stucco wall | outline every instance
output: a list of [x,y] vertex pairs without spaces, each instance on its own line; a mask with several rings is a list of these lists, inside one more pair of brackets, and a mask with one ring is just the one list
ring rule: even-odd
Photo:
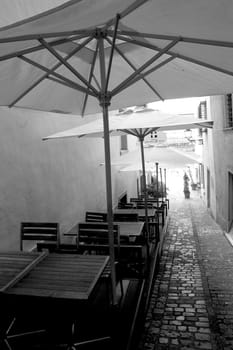
[[[99,164],[104,163],[104,144],[102,139],[73,139],[42,141],[42,137],[91,121],[89,116],[84,118],[66,115],[62,116],[50,113],[33,112],[28,110],[0,108],[0,157],[1,165],[0,188],[0,249],[19,249],[19,234],[20,222],[28,220],[37,221],[56,221],[60,223],[63,232],[68,230],[77,222],[84,219],[84,212],[89,209],[106,209],[105,174],[105,168]],[[133,196],[136,180],[134,175],[128,175],[124,177],[112,167],[113,199],[115,204],[118,196],[128,187]],[[112,137],[111,142],[111,148],[112,160],[119,157],[120,145],[119,137]]]
[[214,120],[213,139],[213,143],[214,167],[215,186],[214,191],[216,204],[215,219],[221,226],[225,230],[227,230],[228,220],[228,171],[233,171],[233,160],[232,156],[233,152],[233,130],[229,129],[225,129],[225,101],[224,96],[215,96],[210,98],[210,107],[212,119]]

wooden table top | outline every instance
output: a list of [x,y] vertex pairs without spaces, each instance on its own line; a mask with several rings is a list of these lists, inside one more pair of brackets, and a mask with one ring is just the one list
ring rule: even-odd
[[[118,208],[120,209],[116,209],[115,208],[114,213],[124,213],[126,214],[137,213],[139,217],[144,218],[145,218],[145,209],[128,208],[127,209],[121,208],[123,209]],[[154,208],[149,208],[147,209],[148,211],[148,217],[154,217],[156,213],[156,209]]]
[[138,236],[142,235],[144,224],[144,222],[143,221],[131,222],[122,221],[116,222],[114,220],[114,224],[117,224],[119,227],[120,232],[120,236],[128,236],[126,237],[133,236]]
[[0,254],[0,291],[3,291],[13,279],[14,279],[18,276],[23,274],[21,273],[29,268],[28,267],[32,265],[41,255],[41,253],[37,252],[24,252],[20,251],[14,252],[5,252],[1,251]]
[[[139,236],[141,235],[143,231],[144,223],[143,221],[135,221],[137,222],[129,221],[114,221],[113,224],[115,224],[119,226],[120,236],[126,236],[124,237],[135,236]],[[104,223],[102,222],[92,222],[94,224],[96,225],[100,224],[100,225]],[[91,222],[89,222],[90,225],[91,223]],[[68,236],[67,234],[66,238]],[[87,223],[86,221],[85,223]]]
[[[2,274],[2,286],[5,285],[2,289],[3,292],[8,294],[29,296],[42,297],[60,298],[85,301],[89,299],[109,259],[109,256],[97,255],[61,254],[57,254],[20,252],[20,253],[7,256],[0,253],[0,277]],[[10,267],[10,274],[8,278],[7,269],[2,264],[3,261],[8,262]]]

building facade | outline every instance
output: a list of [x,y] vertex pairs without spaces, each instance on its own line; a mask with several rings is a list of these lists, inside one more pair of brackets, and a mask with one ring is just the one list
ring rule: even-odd
[[[200,103],[199,108],[199,117],[211,119],[214,121],[214,125],[213,130],[203,130],[202,134],[204,146],[203,159],[203,178],[202,191],[205,202],[216,222],[228,233],[233,227],[233,155],[233,134],[232,111],[232,94],[220,96],[212,96],[207,98]],[[204,115],[201,111],[205,110]]]

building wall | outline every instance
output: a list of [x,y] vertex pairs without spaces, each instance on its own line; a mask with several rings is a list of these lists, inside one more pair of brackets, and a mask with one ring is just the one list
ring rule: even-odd
[[[104,144],[102,139],[89,138],[42,141],[42,138],[56,132],[65,130],[90,121],[94,117],[79,117],[49,113],[33,112],[28,110],[2,107],[0,111],[0,157],[1,165],[0,188],[0,249],[19,249],[19,230],[21,221],[55,221],[60,223],[62,232],[68,231],[77,222],[83,220],[85,211],[91,209],[106,210],[105,168],[99,164],[104,163]],[[113,202],[116,203],[119,195],[128,187],[129,192],[133,193],[136,180],[132,177],[123,178],[112,166]],[[120,155],[120,142],[118,137],[111,137],[111,145],[112,161]]]
[[[207,132],[202,134],[203,140],[203,152],[202,157],[203,155],[204,173],[204,179],[205,177],[204,183],[205,185],[202,191],[203,193],[203,197],[207,207],[209,208],[210,213],[216,221],[216,179],[215,162],[215,158],[213,144],[214,130],[208,129]],[[207,108],[207,120],[213,119],[213,111],[212,109],[216,110],[214,106],[213,107],[209,97],[206,98]],[[208,170],[210,175],[209,180],[209,204],[208,201],[208,178],[207,174]],[[215,129],[215,124],[214,127]]]
[[210,115],[214,122],[214,126],[213,131],[209,132],[213,135],[208,138],[208,152],[204,163],[209,167],[211,180],[210,183],[211,193],[210,210],[216,221],[226,232],[228,228],[228,192],[229,188],[228,183],[228,173],[229,171],[233,172],[233,130],[231,129],[225,129],[225,100],[224,96],[213,96],[209,98],[209,102],[206,109],[209,110]]

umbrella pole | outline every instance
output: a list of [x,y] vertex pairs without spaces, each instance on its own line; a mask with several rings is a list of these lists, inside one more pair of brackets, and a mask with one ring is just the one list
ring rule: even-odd
[[105,161],[106,186],[107,207],[109,240],[109,251],[110,259],[111,271],[112,291],[113,305],[117,305],[116,294],[116,283],[115,260],[114,241],[113,224],[113,220],[112,197],[112,192],[111,169],[111,162],[110,149],[109,130],[108,109],[109,101],[104,99],[100,104],[102,108],[103,112],[104,137]]
[[159,182],[158,175],[159,177],[158,170],[158,162],[156,162],[156,180],[157,194],[157,210],[159,207],[159,195],[158,197],[159,189]]
[[163,181],[162,174],[162,170],[160,167],[160,174],[161,188],[162,202],[163,203],[164,198],[163,193],[164,189],[163,188]]
[[142,175],[143,181],[143,186],[145,194],[145,219],[146,233],[147,245],[147,249],[149,249],[149,238],[148,240],[149,235],[149,231],[148,216],[148,195],[146,187],[146,177],[145,166],[144,149],[143,144],[144,138],[145,137],[141,136],[139,138],[140,143],[141,153],[142,166],[143,176]]
[[166,169],[164,169],[164,183],[165,197],[165,201],[167,197],[166,184]]

